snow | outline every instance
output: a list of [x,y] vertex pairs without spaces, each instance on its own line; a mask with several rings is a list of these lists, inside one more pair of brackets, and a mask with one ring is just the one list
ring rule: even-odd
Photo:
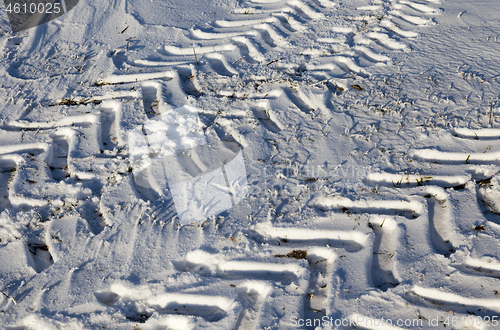
[[272,0],[80,1],[70,12],[46,24],[13,34],[4,10],[0,16],[0,329],[417,329],[497,329],[500,304],[498,284],[500,273],[500,171],[499,80],[500,28],[497,2],[452,0]]

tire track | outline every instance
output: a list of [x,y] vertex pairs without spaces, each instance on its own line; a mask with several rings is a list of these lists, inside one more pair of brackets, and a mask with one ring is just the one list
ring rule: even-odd
[[242,304],[244,308],[238,317],[234,329],[235,330],[257,329],[259,322],[259,315],[262,311],[262,309],[267,297],[272,291],[272,287],[265,282],[249,281],[239,285],[236,289],[238,295],[238,299]]
[[100,134],[101,150],[107,150],[113,152],[118,146],[123,145],[120,136],[120,124],[121,104],[115,101],[107,101],[100,106]]
[[[254,257],[250,260],[227,260],[223,254],[210,254],[203,251],[194,251],[187,253],[183,259],[174,263],[179,270],[187,272],[196,272],[204,276],[218,277],[225,280],[238,279],[246,280],[250,279],[272,281],[281,284],[294,283],[302,288],[301,282],[306,281],[303,299],[304,308],[303,313],[306,318],[320,319],[327,314],[328,302],[331,298],[326,288],[333,273],[333,265],[337,258],[331,248],[323,248],[325,244],[346,249],[350,251],[358,251],[362,249],[367,239],[365,235],[357,232],[325,231],[297,228],[283,228],[273,227],[269,224],[257,224],[251,231],[253,240],[270,243],[277,247],[271,248],[274,258],[267,257],[264,262]],[[254,316],[253,321],[246,320],[252,324],[256,324],[259,316]],[[302,248],[286,253],[292,247]],[[265,296],[260,292],[258,300]],[[248,311],[244,311],[242,315],[248,315]],[[308,250],[302,250],[305,246]],[[238,323],[241,327],[243,323]]]
[[52,145],[48,163],[52,178],[57,181],[62,181],[69,177],[71,173],[69,161],[70,155],[70,146],[74,138],[75,132],[68,128],[64,128],[56,131],[51,134],[52,141]]
[[[334,263],[338,256],[330,248],[342,248],[350,252],[355,252],[363,249],[366,244],[367,236],[359,232],[353,231],[331,231],[289,227],[285,228],[275,227],[268,223],[259,223],[251,229],[254,237],[252,237],[255,241],[286,247],[290,246],[301,248],[301,250],[294,250],[286,255],[274,255],[280,257],[284,257],[300,259],[307,259],[310,273],[308,283],[308,287],[303,300],[304,309],[303,310],[304,318],[313,320],[317,319],[321,319],[331,313],[328,309],[329,301],[333,298],[328,294],[327,285],[334,272]],[[325,243],[329,248],[324,248]],[[302,250],[307,246],[307,250]]]
[[96,84],[99,86],[106,85],[112,85],[129,83],[138,82],[156,79],[171,79],[174,77],[174,73],[171,71],[164,71],[166,72],[146,73],[142,73],[122,75],[112,75],[104,79],[98,80]]
[[[469,165],[473,164],[482,165],[491,165],[500,164],[500,152],[487,152],[490,148],[489,146],[485,152],[472,152],[468,153],[450,152],[441,151],[433,149],[414,149],[409,151],[408,156],[417,160],[430,163],[435,163],[447,165]],[[484,179],[481,175],[475,175],[476,183],[476,196],[477,202],[480,208],[491,215],[488,220],[496,222],[500,221],[497,216],[499,212],[495,202],[496,198],[496,192],[491,183],[493,175]],[[456,128],[451,132],[458,138],[469,140],[488,140],[495,139],[498,133],[498,129],[480,129]]]
[[222,76],[233,76],[238,74],[238,72],[228,64],[225,58],[225,57],[220,54],[207,54],[205,57],[210,64],[211,68],[218,74]]
[[[456,264],[452,256],[463,240],[455,234],[452,206],[450,200],[450,195],[443,188],[458,190],[463,190],[471,180],[471,176],[434,176],[404,175],[381,173],[374,173],[367,176],[366,181],[373,184],[396,188],[406,188],[415,190],[428,200],[429,239],[434,251],[448,258],[452,266],[465,274],[476,276],[498,277],[497,267],[499,268],[496,262],[491,263],[469,257],[463,262]],[[415,286],[410,293],[406,293],[404,298],[412,302],[425,301],[433,306],[436,304],[460,313],[470,313],[478,315],[489,315],[495,311],[496,306],[500,304],[499,300],[492,299],[466,298],[437,289]],[[438,158],[432,153],[428,158],[433,159]],[[445,160],[444,156],[439,160]]]
[[84,115],[67,116],[62,119],[55,121],[40,122],[20,121],[12,121],[8,122],[3,125],[2,129],[15,131],[38,130],[55,129],[55,128],[72,126],[79,127],[87,127],[96,123],[97,119],[95,115],[91,114],[86,114]]
[[414,296],[414,300],[420,299],[428,302],[432,302],[440,304],[445,304],[449,306],[453,306],[454,310],[459,310],[464,313],[471,313],[472,310],[474,314],[487,315],[496,315],[500,310],[500,300],[496,299],[469,298],[453,293],[435,289],[425,288],[418,286],[414,286],[408,294],[410,296]]
[[[95,296],[97,300],[106,305],[122,310],[128,320],[143,323],[152,315],[153,311],[162,314],[197,316],[202,318],[209,322],[217,322],[233,313],[237,305],[232,299],[221,296],[196,294],[174,293],[154,294],[148,297],[145,293],[149,291],[147,288],[132,288],[117,284],[111,285],[108,291],[95,292]],[[127,306],[136,305],[136,308],[132,307],[127,308]]]
[[[227,57],[242,59],[251,64],[262,63],[267,60],[269,51],[279,46],[290,47],[289,37],[320,21],[326,20],[325,13],[333,14],[336,6],[332,1],[303,1],[293,0],[289,1],[256,2],[252,1],[244,2],[242,8],[235,10],[234,19],[213,21],[209,28],[200,29],[194,28],[186,32],[186,36],[194,42],[199,41],[202,45],[189,48],[183,48],[167,45],[159,51],[165,56],[175,61],[162,63],[153,61],[137,60],[128,63],[132,65],[144,66],[146,61],[148,66],[165,65],[175,65],[179,57],[188,58],[191,64],[193,55],[207,60],[220,76],[231,76],[240,71],[240,64],[233,69],[229,69]],[[335,69],[340,68],[345,74],[355,74],[365,78],[370,75],[359,63],[360,57],[368,61],[365,65],[369,66],[374,64],[390,62],[390,57],[382,53],[379,46],[389,51],[406,51],[408,46],[398,38],[413,38],[419,35],[415,32],[411,31],[412,27],[432,25],[432,20],[426,17],[441,14],[431,6],[402,0],[395,2],[384,1],[381,5],[358,7],[359,15],[351,18],[351,26],[345,27],[338,26],[329,29],[337,38],[318,38],[318,42],[340,42],[346,49],[345,56],[334,56],[321,61],[328,65],[324,68],[332,72],[332,76],[339,76]],[[319,55],[324,52],[312,44],[309,50]],[[360,30],[357,21],[365,21],[368,27]],[[293,53],[304,53],[305,49],[294,49]],[[381,20],[374,20],[374,13],[381,15]],[[296,63],[294,69],[299,68],[307,63]],[[380,32],[380,26],[387,30],[387,33]],[[248,18],[249,14],[258,18]],[[309,70],[319,70],[311,66]],[[344,36],[343,41],[338,35]]]
[[448,257],[454,250],[458,244],[453,244],[453,240],[450,228],[452,225],[452,213],[448,195],[443,188],[448,188],[463,189],[471,177],[463,176],[430,176],[408,175],[395,175],[387,173],[374,173],[367,176],[367,181],[373,184],[396,188],[408,188],[426,186],[425,188],[420,189],[419,194],[427,198],[427,206],[429,225],[429,232],[430,240],[436,252]]
[[408,154],[409,157],[418,160],[426,162],[450,165],[482,164],[500,164],[500,152],[478,153],[445,152],[432,149],[420,149],[418,150],[410,150]]
[[400,282],[397,277],[397,271],[394,263],[397,245],[396,239],[398,235],[397,228],[397,222],[389,217],[382,218],[378,217],[370,219],[369,225],[375,233],[375,238],[373,248],[373,255],[371,267],[371,273],[373,285],[383,291],[386,291],[390,288],[396,287]]
[[[268,285],[270,281],[274,283],[273,287],[280,286],[296,285],[297,289],[306,286],[307,280],[308,272],[303,263],[293,261],[281,262],[280,256],[276,256],[270,260],[267,258],[263,260],[252,258],[252,261],[246,260],[226,260],[224,255],[213,255],[200,250],[196,250],[187,253],[183,259],[174,263],[177,269],[184,272],[196,272],[203,276],[216,277],[226,281],[243,280],[243,284],[236,286],[236,290],[241,303],[244,307],[236,321],[235,328],[239,330],[250,329],[255,329],[259,322],[260,316],[260,312],[267,296],[273,292],[273,288]],[[254,297],[249,297],[250,293]]]
[[498,278],[500,278],[500,263],[494,260],[484,260],[471,258],[467,258],[462,264],[456,267],[462,271],[471,273],[483,276],[488,276]]
[[0,184],[2,188],[3,195],[1,198],[0,211],[13,207],[18,208],[32,208],[44,206],[47,202],[43,200],[30,198],[24,196],[19,192],[19,188],[24,182],[25,178],[29,182],[30,180],[24,176],[24,171],[23,166],[27,165],[25,159],[22,155],[25,155],[30,161],[35,159],[35,157],[49,149],[48,145],[40,143],[36,144],[30,144],[6,146],[0,147],[6,150],[17,153],[1,155],[0,159],[1,179]]
[[[391,216],[372,216],[369,221],[369,226],[374,232],[375,236],[372,249],[372,253],[369,277],[373,286],[383,291],[386,291],[399,285],[401,281],[398,275],[396,261],[396,253],[398,245],[398,239],[399,233],[397,223]],[[323,211],[338,209],[345,213],[356,212],[366,214],[400,215],[410,219],[414,219],[420,216],[423,212],[423,206],[420,202],[414,201],[378,200],[369,200],[353,201],[347,198],[333,197],[322,197],[314,200],[311,205]]]
[[360,213],[382,214],[395,215],[393,214],[404,216],[411,219],[416,218],[422,214],[424,208],[422,204],[416,201],[392,200],[367,200],[353,201],[347,198],[335,197],[321,197],[312,202],[314,206],[322,210],[327,210],[336,209],[344,212],[348,211],[352,211]]
[[161,85],[156,82],[146,82],[141,85],[141,89],[143,108],[146,114],[148,119],[154,118],[154,117],[159,115],[164,112],[163,105],[163,101],[161,97]]
[[4,156],[0,158],[0,190],[2,193],[0,197],[0,211],[10,208],[12,205],[10,201],[9,194],[12,182],[14,181],[16,173],[18,169],[18,163],[14,157]]
[[259,102],[252,107],[253,114],[262,124],[266,129],[274,133],[280,132],[283,126],[276,117],[272,111],[269,101],[265,100]]
[[259,261],[233,260],[225,260],[224,256],[212,255],[202,251],[196,251],[186,254],[185,258],[177,263],[176,267],[181,271],[196,272],[206,275],[228,279],[239,279],[270,280],[277,282],[290,283],[298,281],[308,274],[305,267],[294,262],[278,262],[278,259],[271,261],[257,260]]
[[[193,64],[188,66],[180,66],[176,67],[181,84],[181,88],[186,95],[190,95],[196,97],[202,96],[204,94],[198,80],[197,76],[197,72]],[[186,104],[184,102],[182,105]]]
[[327,289],[329,281],[333,274],[333,265],[337,258],[334,252],[327,248],[311,248],[307,250],[307,258],[309,265],[310,274],[308,287],[304,305],[304,314],[305,318],[314,319],[321,319],[329,314],[328,308],[330,299],[332,299],[331,295]]
[[[313,115],[318,109],[323,111],[321,104],[303,88],[286,87],[268,92],[210,91],[198,81],[201,71],[209,72],[219,79],[237,78],[245,72],[245,62],[257,65],[273,60],[279,46],[290,46],[289,37],[306,28],[321,24],[337,5],[328,0],[300,1],[274,1],[256,0],[244,3],[249,6],[240,10],[249,10],[260,18],[248,20],[248,15],[235,15],[235,20],[217,21],[207,30],[195,29],[186,32],[187,37],[201,45],[193,48],[181,48],[167,45],[158,52],[170,61],[127,60],[130,65],[138,68],[153,67],[169,70],[159,72],[124,74],[120,71],[104,79],[98,80],[97,85],[112,85],[131,84],[140,86],[137,91],[125,91],[87,98],[74,98],[59,101],[59,105],[81,105],[103,103],[95,109],[100,111],[94,115],[66,117],[59,121],[47,123],[32,123],[21,121],[6,124],[5,130],[51,130],[52,149],[47,159],[54,181],[65,181],[68,175],[75,173],[71,155],[80,133],[67,127],[85,128],[97,124],[99,131],[96,143],[108,154],[116,156],[115,150],[122,146],[120,131],[121,103],[109,99],[142,100],[144,111],[150,119],[184,103],[191,97],[196,99],[209,92],[225,97],[249,98],[258,101],[248,107],[250,113],[272,134],[279,134],[285,126],[271,110],[269,99],[283,97],[299,109],[298,114]],[[117,287],[96,293],[96,298],[105,305],[124,310],[126,305],[146,305],[147,314],[137,308],[126,315],[133,322],[145,321],[151,313],[193,315],[215,323],[236,316],[236,325],[240,330],[259,327],[259,315],[271,291],[268,286],[247,279],[252,278],[268,280],[262,274],[270,269],[272,278],[282,281],[284,277],[296,280],[310,273],[304,298],[304,316],[315,317],[329,315],[328,302],[332,298],[324,287],[332,273],[336,255],[328,248],[320,249],[318,245],[329,244],[353,253],[363,249],[367,241],[364,234],[337,231],[308,231],[302,228],[295,228],[289,232],[279,229],[274,235],[262,234],[260,240],[284,246],[312,246],[304,258],[273,268],[271,263],[262,261],[227,260],[218,264],[219,272],[215,274],[224,280],[234,278],[245,281],[234,289],[245,310],[240,314],[234,313],[234,299],[214,295],[158,294],[143,298],[139,289]],[[388,2],[384,10],[389,13],[388,18],[372,25],[369,32],[358,32],[356,24],[343,31],[333,31],[328,37],[344,36],[342,43],[347,49],[345,54],[324,57],[324,63],[285,63],[293,70],[304,69],[326,79],[349,75],[369,77],[369,65],[391,62],[385,50],[405,51],[407,47],[397,37],[415,37],[416,33],[403,30],[397,22],[401,20],[417,25],[428,25],[429,21],[411,14],[411,10],[418,10],[424,15],[436,14],[429,7],[406,1],[398,1],[402,6],[398,7]],[[351,203],[347,206],[341,203],[334,207],[384,214],[403,214],[409,218],[420,214],[418,203],[401,201],[404,207],[388,207],[378,210],[374,204]],[[248,143],[229,118],[240,114],[223,114],[214,121],[214,129],[221,138],[243,146]],[[378,285],[383,288],[396,281],[388,275],[395,266],[380,256],[374,259],[371,278],[383,278]],[[138,177],[135,186],[145,200],[158,199],[155,174],[144,171],[144,178]],[[376,245],[373,252],[390,253],[391,241],[398,234],[386,228],[375,231]],[[133,237],[114,237],[129,241],[123,259],[128,266],[139,257],[133,251],[137,244],[137,232],[133,232]],[[6,159],[0,186],[11,189],[7,176],[13,165]],[[291,52],[307,56],[303,45],[292,47]],[[3,199],[0,204],[6,208],[16,203]],[[377,31],[378,26],[386,27],[387,33]],[[363,34],[363,38],[353,38],[353,34]],[[16,152],[6,147],[5,154]],[[375,264],[382,270],[377,274]],[[275,257],[281,262],[283,257]],[[37,250],[45,251],[43,246]]]

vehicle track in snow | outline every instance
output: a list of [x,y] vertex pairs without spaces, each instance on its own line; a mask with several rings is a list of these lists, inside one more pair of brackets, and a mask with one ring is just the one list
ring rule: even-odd
[[[131,127],[189,102],[231,102],[228,108],[200,108],[204,123],[219,139],[244,147],[250,145],[245,132],[251,129],[263,135],[275,156],[294,138],[300,141],[327,139],[329,129],[310,137],[288,134],[298,122],[325,128],[335,113],[327,99],[346,90],[362,91],[359,81],[369,78],[371,67],[391,64],[391,54],[411,50],[404,40],[419,37],[414,28],[433,25],[432,17],[439,14],[435,1],[382,1],[356,8],[356,14],[341,22],[331,19],[340,6],[332,1],[272,1],[256,0],[242,3],[231,18],[186,31],[184,37],[196,46],[163,45],[157,50],[161,59],[141,59],[123,49],[112,55],[116,64],[122,61],[133,68],[127,72],[117,67],[114,73],[95,82],[103,92],[55,101],[53,106],[72,114],[55,121],[32,121],[25,118],[4,123],[2,131],[28,134],[41,142],[0,146],[0,187],[8,192],[0,201],[1,209],[19,212],[39,212],[43,220],[51,224],[41,239],[23,242],[27,258],[19,268],[30,267],[37,271],[22,286],[5,293],[27,308],[35,300],[39,309],[52,297],[49,288],[75,293],[68,283],[84,277],[111,279],[89,295],[100,307],[93,306],[87,314],[112,310],[120,315],[122,324],[145,323],[154,313],[165,315],[164,324],[200,322],[208,327],[232,326],[236,329],[255,329],[266,326],[262,311],[268,309],[278,310],[279,301],[292,297],[302,307],[280,314],[274,310],[276,328],[288,321],[288,317],[319,318],[334,314],[339,292],[349,287],[349,277],[359,277],[363,287],[374,291],[375,305],[402,298],[414,308],[465,313],[478,309],[478,315],[492,315],[499,307],[497,299],[471,298],[450,292],[459,288],[461,281],[445,290],[416,286],[402,293],[412,262],[404,258],[444,258],[462,276],[484,278],[487,288],[495,286],[500,267],[490,256],[474,256],[455,262],[456,250],[465,240],[486,234],[480,229],[498,221],[496,172],[483,178],[478,170],[469,176],[456,173],[453,168],[474,165],[498,165],[498,152],[484,152],[483,145],[470,152],[461,152],[425,148],[411,150],[406,157],[414,162],[438,164],[449,167],[446,175],[377,173],[366,178],[367,186],[384,187],[401,197],[397,199],[362,199],[334,196],[316,200],[312,208],[328,217],[329,225],[311,220],[312,227],[268,225],[256,221],[239,239],[255,249],[237,257],[221,252],[233,244],[234,237],[221,245],[210,236],[220,235],[218,219],[179,229],[168,197],[163,197],[163,208],[148,208],[161,198],[148,188],[154,186],[155,178],[149,175],[137,179],[128,173],[126,133]],[[184,281],[180,287],[170,286],[167,294],[161,285],[144,284],[140,270],[152,263],[164,265],[167,273],[154,276]],[[500,135],[497,129],[455,129],[452,133],[460,139],[489,143]],[[474,223],[458,220],[460,209],[452,198],[461,194],[476,202],[479,216]],[[358,214],[367,216],[369,229],[340,228],[338,223]],[[42,277],[66,266],[73,269],[65,283],[50,282]],[[125,189],[132,197],[127,201],[113,201],[112,189]],[[427,233],[411,233],[411,221],[426,222]],[[404,240],[423,245],[424,253],[401,247]],[[368,267],[350,264],[356,254],[362,255]],[[52,185],[57,193],[53,196],[40,189],[43,184]],[[127,268],[131,277],[118,279],[112,277]],[[304,32],[312,32],[315,38],[298,43]],[[313,90],[317,83],[326,85],[326,95]],[[285,74],[287,79],[272,77],[272,69]],[[188,244],[192,250],[175,250],[180,243]],[[297,294],[289,294],[286,287],[294,285],[298,288]],[[12,308],[8,299],[4,299],[2,308]],[[81,257],[90,246],[93,256]],[[81,235],[93,236],[87,241],[76,239]],[[49,251],[51,256],[29,261]],[[14,53],[13,41],[8,42],[9,52]],[[116,259],[121,265],[105,266]],[[118,223],[125,213],[128,223]],[[96,141],[87,141],[86,135],[96,137]],[[380,313],[390,317],[390,309]],[[231,289],[215,294],[222,287]],[[349,316],[344,307],[341,316]],[[71,224],[69,231],[63,220]]]

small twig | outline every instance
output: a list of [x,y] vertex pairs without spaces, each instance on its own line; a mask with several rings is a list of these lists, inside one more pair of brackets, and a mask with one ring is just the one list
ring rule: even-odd
[[122,30],[119,34],[122,34],[130,27],[128,26]]
[[486,79],[486,80],[479,82],[482,83],[489,82],[498,78],[500,78],[500,75],[498,75],[493,77],[489,79]]
[[276,60],[274,60],[266,64],[266,66],[270,66],[269,65],[277,62],[284,59],[284,57],[283,57],[281,58],[280,58]]
[[233,62],[232,64],[234,64],[242,60],[243,59],[245,58],[243,57],[241,57],[241,58]]
[[197,65],[199,65],[199,63],[195,52],[195,48],[193,48],[193,51],[194,55]]
[[490,109],[489,120],[489,124],[492,125],[492,118],[493,104],[493,100],[491,100],[490,105]]
[[1,293],[8,299],[12,299],[13,303],[16,305],[17,305],[17,301],[12,297],[11,297],[5,293],[3,292]]
[[319,313],[322,311],[320,310],[309,307],[310,310],[314,312]]

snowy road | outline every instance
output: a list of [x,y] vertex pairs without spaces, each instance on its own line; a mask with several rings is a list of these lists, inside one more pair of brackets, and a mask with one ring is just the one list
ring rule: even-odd
[[[327,0],[110,1],[87,0],[56,20],[23,32],[12,33],[5,12],[0,20],[0,329],[286,329],[437,329],[499,329],[500,225],[500,99],[500,9],[496,1],[382,0],[331,1]],[[198,114],[182,121],[180,108],[189,104]],[[199,121],[203,129],[183,130],[189,120]],[[196,189],[190,199],[178,189]],[[131,139],[144,132],[146,143]],[[189,222],[192,213],[207,220]],[[191,211],[197,201],[201,210]]]

